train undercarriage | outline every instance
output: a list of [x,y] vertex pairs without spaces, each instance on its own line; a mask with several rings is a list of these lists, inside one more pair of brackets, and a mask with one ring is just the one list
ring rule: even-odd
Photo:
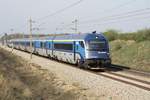
[[94,68],[100,68],[107,67],[111,66],[111,59],[86,59],[85,61],[81,61],[77,63],[78,67],[87,69]]

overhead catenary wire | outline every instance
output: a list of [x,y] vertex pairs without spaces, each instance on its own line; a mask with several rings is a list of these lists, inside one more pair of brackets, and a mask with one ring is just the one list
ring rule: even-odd
[[[119,20],[110,20],[109,22],[105,22],[96,24],[91,24],[91,26],[98,26],[111,24],[115,23],[119,24],[119,22],[125,23],[126,22],[130,21],[130,22],[138,19],[147,20],[145,19],[150,19],[150,16],[141,16],[143,17],[138,17],[133,19],[133,18],[130,17],[129,19],[123,19],[125,20],[119,19],[121,20],[117,19]],[[88,24],[84,25],[78,25],[81,27],[83,27],[81,28],[88,26],[86,25],[90,25]]]
[[43,17],[37,19],[37,21],[45,19],[53,16],[63,12],[79,4],[83,1],[85,0],[80,0],[76,2],[75,2],[70,5],[63,8],[52,13]]
[[[96,19],[89,20],[85,21],[80,21],[80,24],[94,23],[97,22],[95,23],[100,22],[112,20],[117,20],[131,17],[138,16],[146,15],[150,14],[150,8],[146,8],[144,9],[140,9],[127,12],[119,14],[107,16]],[[70,26],[74,24],[68,24],[65,26]]]
[[47,23],[45,22],[43,22],[39,23],[42,19],[43,20],[54,16],[67,10],[79,4],[83,1],[85,0],[80,0],[78,1],[73,3],[68,6],[65,7],[50,14],[39,18],[35,20],[37,21],[36,22],[40,24],[36,26],[39,27]]
[[[44,20],[45,19],[53,16],[65,11],[66,10],[67,10],[77,5],[83,1],[85,0],[80,0],[78,1],[73,3],[68,6],[54,12],[48,15],[41,17],[36,20],[36,23],[41,20]],[[21,27],[16,28],[16,30],[18,30],[23,28],[28,25],[27,24],[26,22],[26,24],[19,26]],[[36,26],[40,26],[46,23],[47,22],[43,22],[38,25]]]
[[136,1],[138,0],[131,0],[129,1],[128,1],[124,3],[121,4],[109,9],[103,10],[103,12],[107,13],[117,9],[117,10],[123,7],[135,2]]
[[[76,2],[71,4],[72,5],[70,5],[59,10],[55,12],[45,16],[38,19],[36,20],[41,20],[45,19],[49,17],[51,17],[60,13],[68,9],[73,7],[78,4],[82,2],[84,0],[80,0]],[[117,8],[117,9],[123,6],[125,6],[132,3],[133,2],[137,1],[135,0],[130,0],[132,1],[128,1],[117,6],[113,8],[107,10],[109,11],[113,10]],[[37,26],[39,26],[43,25],[41,24],[39,25]],[[82,21],[81,23],[83,23]],[[68,24],[67,26],[69,26]],[[44,22],[44,24],[45,24],[45,23]]]
[[[79,24],[83,24],[92,23],[104,21],[114,20],[128,18],[128,17],[141,16],[141,14],[147,15],[145,14],[148,14],[143,12],[143,11],[147,11],[150,10],[150,8],[143,8],[145,9],[140,9],[136,10],[123,13],[114,15],[107,16],[95,19],[87,20],[84,21],[84,19],[82,22],[81,18]],[[36,22],[46,19],[61,13],[81,3],[83,0],[78,0],[80,1],[75,2],[70,5],[63,8],[52,13],[45,16],[41,17],[36,20]],[[118,9],[122,7],[126,6],[132,3],[133,2],[137,1],[135,0],[130,0],[132,1],[128,1],[119,5],[118,5],[115,7],[108,9],[104,10],[105,13],[106,11],[106,13],[110,11],[112,11],[116,9]],[[63,26],[64,28],[67,27],[68,27],[74,24],[71,23]],[[38,23],[40,24],[36,26],[41,26],[47,22],[42,23],[44,22],[40,23]]]
[[[41,20],[45,18],[53,16],[66,10],[69,9],[69,8],[74,6],[82,2],[84,0],[79,0],[81,1],[78,1],[74,3],[69,6],[59,10],[49,15],[39,18],[38,20]],[[103,12],[107,12],[107,13],[113,10],[118,9],[124,6],[126,6],[138,0],[131,0],[129,1],[128,1],[124,3],[122,3],[114,7],[103,11]],[[68,26],[72,24],[70,24],[65,25]]]
[[[110,16],[104,16],[105,17],[97,18],[97,19],[87,20],[87,21],[83,21],[81,23],[86,23],[86,22],[94,22],[94,21],[105,20],[106,19],[116,18],[116,17],[118,18],[118,17],[127,16],[127,17],[129,16],[130,18],[131,16],[140,15],[140,13],[142,14],[143,13],[143,11],[145,12],[145,11],[150,11],[150,8],[145,8],[145,9],[138,9],[138,10],[129,11],[130,12],[120,13],[120,14],[110,15]],[[146,13],[147,13],[147,12]]]
[[[128,12],[124,13],[126,15],[122,15],[124,16],[117,14],[120,16],[114,16],[116,17],[112,16],[114,17],[109,17],[109,19],[104,19],[106,20],[102,19],[104,20],[100,19],[102,20],[99,19],[99,22],[98,20],[94,22],[92,21],[93,22],[89,22],[88,23],[90,23],[91,27],[92,26],[94,25],[91,23],[97,23],[98,22],[98,24],[94,24],[98,26],[101,25],[106,25],[116,23],[118,22],[118,24],[121,20],[121,22],[126,21],[130,21],[136,19],[145,19],[143,20],[150,18],[150,17],[144,16],[146,15],[150,15],[150,8],[144,8],[146,9],[141,9]],[[84,28],[82,27],[89,25],[89,24],[87,24],[87,22],[85,23],[80,23],[79,26],[80,27]],[[66,27],[68,27],[74,24],[67,24]],[[128,13],[130,14],[127,14]],[[124,19],[126,20],[123,20]]]
[[[137,1],[137,0],[130,0],[130,1],[125,2],[115,6],[115,7],[112,7],[112,8],[106,9],[100,12],[100,13],[105,14],[105,13],[108,13],[118,9],[117,10],[128,5],[129,5],[135,2],[135,1]],[[83,18],[79,20],[82,20]],[[88,18],[89,18],[89,17]],[[85,19],[85,18],[84,19]]]

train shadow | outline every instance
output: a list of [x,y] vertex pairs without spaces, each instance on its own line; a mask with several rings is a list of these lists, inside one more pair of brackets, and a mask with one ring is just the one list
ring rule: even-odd
[[129,70],[130,68],[125,66],[113,64],[110,66],[108,66],[100,68],[93,68],[89,69],[90,71],[99,72],[107,72],[105,71],[109,72],[107,71],[112,72],[116,72],[120,71]]

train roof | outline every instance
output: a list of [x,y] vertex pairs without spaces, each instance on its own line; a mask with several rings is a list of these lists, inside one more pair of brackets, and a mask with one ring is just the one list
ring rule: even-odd
[[59,36],[57,36],[53,39],[56,40],[84,40],[92,38],[95,38],[96,36],[100,38],[101,39],[105,39],[105,38],[102,33],[83,33],[85,34],[82,33],[80,34],[71,34]]
[[[97,37],[100,39],[105,39],[104,35],[101,33],[81,33],[79,34],[68,34],[62,35],[58,36],[60,35],[55,36],[51,36],[36,38],[32,38],[33,41],[40,40],[44,40],[42,41],[47,40],[86,40],[91,39]],[[29,38],[26,38],[22,39],[13,39],[10,41],[28,41],[31,39]]]
[[[35,37],[37,38],[33,37],[32,39],[33,41],[38,40],[47,40],[51,39],[51,40],[55,38],[53,37],[48,36],[46,37]],[[21,39],[11,39],[11,41],[30,41],[30,38],[23,38]]]

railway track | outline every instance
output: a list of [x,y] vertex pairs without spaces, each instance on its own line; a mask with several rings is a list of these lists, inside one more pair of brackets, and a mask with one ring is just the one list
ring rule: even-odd
[[[150,82],[143,80],[139,79],[124,75],[118,74],[110,71],[116,70],[114,71],[118,70],[114,67],[110,67],[112,68],[103,69],[93,70],[89,70],[81,69],[81,70],[90,72],[91,73],[102,76],[107,78],[112,79],[116,81],[117,81],[127,84],[140,88],[145,90],[150,91]],[[39,55],[37,56],[43,57],[47,59],[52,60],[56,62],[57,62],[59,61],[52,59],[51,59],[47,57]],[[134,70],[130,71],[130,69],[128,69],[124,70],[124,69],[121,71],[128,71],[132,72],[134,75],[134,71],[132,71]],[[69,64],[70,66],[75,68],[79,68],[75,65]],[[68,63],[67,63],[60,61],[59,62],[60,63],[64,63],[62,64],[68,65]],[[141,75],[140,71],[139,74]],[[135,73],[138,74],[138,72]],[[144,75],[146,75],[145,73]]]
[[[90,72],[91,73],[102,76],[107,78],[112,79],[116,81],[117,81],[127,84],[140,88],[145,90],[150,91],[150,82],[140,79],[134,78],[129,76],[118,74],[113,72],[109,69],[106,69],[102,70],[104,69],[100,70],[102,69],[98,70],[87,70],[81,69],[81,70]],[[75,68],[79,68],[77,66],[70,64],[69,65]],[[68,63],[66,63],[59,61],[61,63],[68,65]],[[50,59],[49,58],[45,57],[44,58]],[[115,68],[112,70],[117,70]],[[39,55],[37,56],[44,57]],[[127,69],[125,71],[129,71]],[[132,69],[133,75],[134,73]],[[55,60],[53,60],[53,61],[57,61]],[[137,71],[136,74],[138,73]],[[51,59],[49,60],[51,60],[53,59]],[[121,70],[123,71],[125,70]],[[141,74],[140,72],[139,74]]]
[[[134,78],[133,75],[136,75],[134,76],[138,75],[143,76],[143,77],[148,76],[150,77],[150,74],[146,72],[142,72],[134,70],[131,70],[126,68],[122,68],[114,67],[115,66],[108,68],[109,67],[102,69],[98,70],[100,71],[95,70],[97,71],[93,70],[87,70],[88,72],[98,75],[111,79],[115,80],[116,81],[123,82],[123,83],[131,85],[145,90],[150,91],[150,81],[147,81],[140,78],[141,79],[137,78]],[[124,72],[131,73],[127,75],[124,75],[120,73],[120,74],[114,72],[116,72],[119,71],[123,73]],[[132,73],[132,77],[131,75]]]
[[[149,81],[141,80],[143,79],[134,78],[129,75],[129,76],[116,73],[113,72],[109,69],[110,70],[106,69],[92,70],[86,70],[82,69],[83,71],[87,71],[94,74],[102,76],[107,78],[112,79],[116,81],[117,81],[127,84],[140,88],[145,90],[150,91],[150,82]],[[138,74],[137,70],[135,73],[134,70],[130,71],[129,69],[127,70],[122,70],[125,71],[129,71],[130,73],[133,72],[133,74]],[[147,75],[147,73],[142,72],[142,74]],[[78,68],[74,65],[70,65],[73,67]],[[139,72],[139,75],[141,75],[141,72]],[[150,77],[149,73],[148,74]]]
[[115,70],[113,71],[117,70],[121,70],[127,72],[127,73],[131,73],[136,75],[145,76],[149,76],[150,78],[150,73],[149,72],[145,72],[132,69],[131,69],[127,67],[115,65],[112,65],[112,66],[107,69],[110,70]]
[[146,81],[131,77],[119,74],[118,74],[111,72],[106,72],[108,71],[104,72],[96,73],[95,74],[105,77],[115,80],[121,82],[131,85],[132,85],[139,88],[150,91],[150,82]]
[[[110,68],[109,70],[107,69],[91,70],[89,70],[81,69],[81,70],[90,72],[91,73],[102,76],[107,78],[112,79],[116,81],[117,81],[127,84],[140,88],[145,90],[150,91],[150,82],[148,81],[146,81],[141,79],[135,78],[125,75],[115,73],[110,71]],[[75,68],[79,68],[77,66],[70,64],[70,66],[71,66]],[[147,73],[143,74],[145,73],[143,71],[142,74],[146,75],[147,75]],[[133,71],[134,70],[130,71],[130,73],[133,72],[134,75],[134,71]],[[61,63],[69,65],[66,63],[62,62]],[[140,73],[139,71],[139,75],[141,75],[141,71]],[[130,70],[123,70],[125,71],[129,71]],[[135,73],[138,74],[138,72]],[[148,75],[150,76],[149,73]]]

